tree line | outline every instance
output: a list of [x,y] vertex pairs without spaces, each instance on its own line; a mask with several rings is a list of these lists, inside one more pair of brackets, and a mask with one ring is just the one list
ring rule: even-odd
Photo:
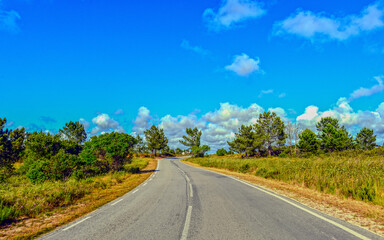
[[[154,157],[159,154],[163,156],[174,156],[180,154],[192,154],[195,156],[202,156],[211,149],[206,145],[200,146],[200,138],[202,133],[197,128],[191,129],[186,129],[186,134],[180,142],[188,148],[185,151],[179,148],[171,149],[168,145],[168,139],[162,129],[154,125],[144,131],[144,135],[145,141],[139,134],[135,137],[125,133],[114,132],[106,133],[96,136],[88,137],[83,124],[71,121],[67,123],[55,134],[41,131],[37,132],[26,132],[25,128],[17,128],[13,130],[5,128],[7,122],[6,118],[0,118],[0,183],[15,173],[15,163],[18,162],[22,163],[20,168],[17,169],[17,174],[22,174],[28,177],[32,182],[37,183],[49,180],[64,180],[72,177],[79,179],[104,174],[111,171],[120,171],[124,170],[124,165],[130,163],[133,156],[142,154]],[[130,169],[130,171],[136,171],[137,169]]]
[[[283,156],[288,154],[292,155],[303,154],[301,155],[315,154],[355,149],[370,150],[378,146],[376,143],[376,137],[372,129],[364,128],[353,138],[343,125],[341,125],[338,119],[330,117],[324,117],[316,124],[317,134],[308,128],[301,132],[298,125],[288,122],[286,125],[279,116],[272,112],[265,112],[260,114],[255,124],[246,126],[242,125],[238,130],[233,141],[227,141],[230,151],[241,154],[246,157],[253,156],[264,156],[281,155]],[[222,155],[226,154],[224,149],[219,149],[217,154]]]

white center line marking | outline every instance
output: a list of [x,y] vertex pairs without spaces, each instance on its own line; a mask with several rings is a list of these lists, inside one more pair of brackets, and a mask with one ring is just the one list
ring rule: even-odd
[[190,191],[190,197],[193,198],[193,190],[191,182],[189,185]]
[[125,199],[121,199],[111,204],[111,206],[113,206],[123,200]]
[[184,228],[182,233],[181,240],[186,240],[188,235],[189,228],[191,217],[192,210],[192,206],[189,206],[188,209],[186,217],[186,222],[185,220]]
[[70,226],[62,230],[65,231],[83,222],[92,217],[87,217]]

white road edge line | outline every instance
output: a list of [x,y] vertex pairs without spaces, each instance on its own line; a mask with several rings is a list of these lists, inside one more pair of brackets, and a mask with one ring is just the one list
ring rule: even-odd
[[[334,221],[320,215],[312,211],[292,202],[278,195],[263,189],[252,184],[236,178],[231,176],[216,172],[201,168],[198,169],[200,169],[211,172],[221,175],[226,176],[232,179],[247,185],[258,190],[275,197],[287,203],[304,211],[327,222],[342,229],[343,230],[363,240],[369,240],[371,239],[357,232]],[[189,165],[184,163],[184,164],[191,167],[194,167]]]
[[185,222],[184,227],[181,238],[181,240],[185,240],[187,239],[190,223],[192,210],[192,206],[189,206],[188,209]]
[[83,222],[92,217],[89,217],[91,216],[87,217],[81,220],[74,224],[73,224],[70,226],[62,230],[63,231],[65,231]]
[[123,200],[125,199],[121,199],[111,204],[111,206],[113,206],[118,203],[122,201]]
[[334,221],[320,215],[310,210],[303,207],[273,193],[267,191],[254,185],[235,178],[230,176],[229,177],[231,178],[242,183],[254,188],[277,198],[285,202],[302,210],[308,213],[325,221],[340,228],[349,233],[361,239],[367,240],[371,239],[359,233]]
[[131,193],[133,194],[135,193],[140,190],[138,189],[136,189],[136,190]]
[[148,183],[146,182],[142,185],[144,186]]

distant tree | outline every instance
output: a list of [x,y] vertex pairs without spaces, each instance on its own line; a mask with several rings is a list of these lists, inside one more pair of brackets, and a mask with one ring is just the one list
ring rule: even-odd
[[251,126],[247,126],[243,125],[239,128],[238,133],[235,133],[235,139],[232,141],[228,141],[229,148],[230,150],[241,154],[245,154],[246,157],[255,155],[255,151],[262,146],[262,143],[260,137],[261,136],[257,137],[255,132],[253,131],[253,127]]
[[327,152],[340,151],[353,148],[353,139],[347,131],[344,126],[340,126],[338,120],[334,118],[330,117],[325,117],[320,120],[316,125],[318,133],[318,139],[320,140],[321,148],[322,149]]
[[87,138],[87,135],[83,123],[82,125],[79,121],[75,122],[71,121],[68,124],[67,122],[63,128],[59,130],[59,134],[63,136],[64,138],[69,140],[75,142],[80,145],[81,144],[85,142]]
[[226,149],[222,148],[219,149],[217,149],[216,154],[216,155],[221,156],[223,156],[227,154],[227,153]]
[[196,128],[186,128],[186,135],[182,136],[183,140],[180,140],[179,142],[189,148],[196,147],[200,147],[200,140],[202,133],[202,132],[195,127]]
[[263,148],[268,151],[268,156],[271,156],[274,147],[280,147],[284,145],[286,137],[285,130],[285,125],[283,121],[273,112],[265,112],[260,114],[258,120],[254,126],[255,132],[257,137],[260,138],[263,143]]
[[183,150],[179,148],[176,148],[175,153],[175,154],[179,155],[183,154]]
[[319,140],[317,138],[316,134],[309,129],[305,129],[300,135],[299,133],[299,138],[298,147],[301,151],[309,153],[315,153],[319,150],[320,144]]
[[376,147],[377,146],[376,141],[376,135],[374,135],[374,131],[365,127],[358,133],[357,133],[355,141],[357,146],[359,149],[370,150]]
[[160,129],[154,125],[153,124],[151,128],[144,131],[145,137],[147,142],[147,146],[148,148],[151,152],[151,157],[153,156],[153,152],[154,153],[156,157],[156,152],[161,150],[167,146],[168,140],[165,136],[163,129],[160,128]]
[[140,135],[138,135],[135,137],[137,144],[136,142],[135,147],[134,149],[136,153],[144,153],[146,150],[146,144],[143,139],[143,138],[140,137]]
[[297,154],[297,146],[299,138],[300,130],[299,126],[297,123],[293,123],[289,121],[288,121],[286,125],[286,129],[285,132],[287,137],[288,143],[289,148],[290,146],[291,157],[293,154]]
[[193,155],[193,157],[204,157],[205,153],[209,151],[210,149],[211,148],[207,145],[203,145],[199,147],[195,146],[194,145],[191,149],[191,151]]

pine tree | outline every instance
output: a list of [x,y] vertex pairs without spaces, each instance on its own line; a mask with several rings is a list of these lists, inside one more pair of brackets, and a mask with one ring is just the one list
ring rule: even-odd
[[255,155],[256,150],[260,148],[262,145],[261,140],[260,142],[260,137],[258,138],[255,133],[252,126],[248,126],[242,125],[239,129],[238,133],[235,133],[235,138],[232,142],[228,141],[229,149],[234,152],[238,153],[245,154],[246,157]]
[[299,133],[299,140],[300,138],[298,145],[299,149],[304,152],[315,153],[319,150],[320,144],[319,140],[317,139],[316,134],[309,129],[305,129],[300,135]]
[[329,152],[346,150],[347,149],[351,149],[353,146],[353,142],[352,138],[345,128],[344,126],[340,126],[338,120],[334,118],[330,117],[325,117],[320,120],[316,125],[318,132],[318,139],[320,140],[321,148],[325,151]]
[[358,133],[357,133],[355,141],[357,145],[358,148],[366,150],[366,149],[370,150],[377,146],[376,143],[376,135],[374,135],[374,131],[365,127]]
[[187,136],[184,135],[182,138],[185,139],[179,141],[180,143],[190,148],[195,147],[200,147],[200,140],[202,133],[203,132],[199,131],[196,127],[194,129],[190,128],[186,128],[186,132]]
[[63,136],[64,138],[77,143],[79,145],[85,142],[87,138],[87,135],[83,123],[82,125],[79,121],[75,122],[71,121],[70,122],[65,124],[65,125],[62,130],[61,128],[59,131],[59,134]]
[[265,112],[261,114],[260,113],[259,118],[254,126],[256,136],[260,137],[263,144],[263,148],[268,151],[268,156],[271,156],[272,152],[274,146],[280,147],[284,145],[286,137],[285,130],[285,125],[283,121],[273,112]]
[[167,146],[168,140],[165,136],[163,129],[160,128],[160,129],[154,125],[153,124],[151,128],[144,131],[146,142],[147,140],[147,146],[151,151],[151,157],[153,156],[153,152],[154,153],[156,157],[156,152],[163,149]]

